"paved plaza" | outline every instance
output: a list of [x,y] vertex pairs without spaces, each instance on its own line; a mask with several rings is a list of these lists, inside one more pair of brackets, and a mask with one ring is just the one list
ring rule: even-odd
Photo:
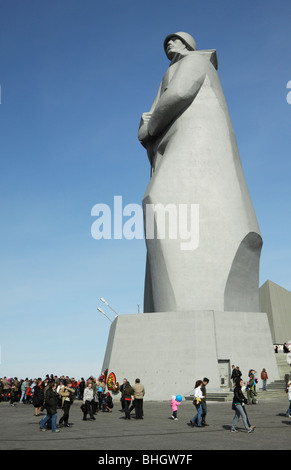
[[[262,399],[257,405],[252,405],[247,407],[249,418],[252,425],[256,425],[255,431],[249,435],[244,429],[240,419],[238,425],[239,433],[229,433],[234,413],[231,408],[231,402],[209,402],[207,421],[209,426],[202,428],[190,428],[187,424],[195,413],[195,409],[191,401],[183,401],[178,411],[178,421],[170,420],[171,412],[169,402],[144,402],[144,420],[124,420],[118,401],[115,405],[112,413],[98,413],[95,421],[82,421],[81,402],[75,402],[71,408],[70,421],[73,425],[69,428],[62,428],[60,433],[55,434],[50,431],[44,432],[39,432],[39,424],[40,418],[34,416],[34,408],[30,405],[17,404],[14,408],[8,403],[0,403],[0,450],[93,450],[100,451],[100,455],[105,451],[125,451],[129,450],[152,451],[187,451],[191,453],[197,450],[284,450],[290,449],[291,418],[287,418],[285,414],[289,404],[287,395],[282,391],[282,397]],[[62,410],[58,410],[58,419],[62,414]]]

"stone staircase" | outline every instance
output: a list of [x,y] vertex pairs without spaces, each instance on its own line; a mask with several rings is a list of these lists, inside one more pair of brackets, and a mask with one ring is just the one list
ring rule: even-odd
[[286,356],[287,355],[282,352],[280,352],[276,354],[275,355],[278,367],[280,378],[281,380],[285,380],[285,376],[289,375],[289,377],[291,373],[291,369],[289,364],[287,363]]
[[[267,391],[263,391],[262,389],[257,389],[257,395],[256,399],[259,401],[263,399],[284,397],[286,396],[285,385],[285,380],[277,380],[267,385]],[[216,402],[227,402],[232,401],[233,397],[233,392],[229,388],[224,391],[211,391],[207,392],[207,402],[215,401]],[[185,397],[186,400],[193,400],[193,393]],[[247,396],[246,392],[244,396]]]
[[[291,369],[286,360],[286,354],[282,353],[279,353],[275,355],[277,361],[280,379],[270,383],[267,382],[267,390],[265,393],[261,388],[257,389],[257,397],[256,397],[258,401],[268,398],[272,398],[285,397],[286,393],[285,384],[288,377],[291,381]],[[233,397],[233,392],[229,389],[222,389],[215,391],[207,391],[207,402],[214,401],[219,402],[223,402],[232,401]],[[185,397],[186,400],[193,400],[193,392]]]
[[[221,402],[232,401],[233,397],[233,392],[228,389],[224,390],[226,391],[207,391],[207,402],[213,401],[217,402]],[[191,400],[193,401],[194,396],[195,395],[191,394],[187,396],[186,395],[185,400]]]

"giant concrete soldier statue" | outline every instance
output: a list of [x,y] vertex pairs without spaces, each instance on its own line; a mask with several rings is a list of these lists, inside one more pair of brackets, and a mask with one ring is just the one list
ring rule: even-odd
[[[216,50],[199,51],[192,36],[182,31],[168,36],[164,43],[165,52],[171,63],[163,78],[156,98],[149,112],[142,114],[138,138],[146,149],[151,165],[151,178],[143,200],[145,223],[147,227],[147,207],[177,208],[177,215],[180,207],[187,205],[187,227],[191,232],[191,206],[200,211],[194,227],[200,238],[191,246],[181,245],[181,231],[177,230],[177,236],[147,236],[147,257],[144,304],[144,312],[207,310],[255,312],[259,310],[258,284],[259,280],[259,265],[262,240],[240,161],[236,140],[224,95],[217,72]],[[157,213],[153,211],[154,225],[158,231]]]

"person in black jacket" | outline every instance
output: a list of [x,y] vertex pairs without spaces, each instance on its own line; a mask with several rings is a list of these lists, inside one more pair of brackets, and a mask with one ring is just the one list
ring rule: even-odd
[[105,395],[105,401],[103,409],[104,412],[112,412],[113,406],[113,401],[111,396],[109,392],[108,391]]
[[35,409],[35,416],[39,416],[39,414],[43,406],[44,402],[44,392],[42,386],[42,380],[38,378],[36,386],[34,387],[34,391],[33,398],[32,402]]
[[46,431],[45,425],[50,421],[52,430],[54,433],[60,432],[57,427],[57,413],[58,401],[56,391],[56,384],[54,381],[50,381],[48,389],[46,393],[44,407],[46,408],[47,412],[47,416],[46,416],[41,420],[40,425],[40,430],[42,431]]
[[237,422],[240,417],[242,418],[244,426],[248,432],[248,433],[253,432],[254,428],[250,428],[243,406],[243,404],[247,404],[248,402],[242,392],[243,380],[239,378],[235,378],[235,384],[233,402],[232,407],[235,411],[235,414],[231,428],[231,432],[237,432],[236,427]]
[[120,387],[121,398],[120,399],[122,409],[123,413],[125,410],[125,406],[123,394],[123,391],[126,385],[127,381],[126,377],[125,379],[124,377],[122,385]]
[[86,383],[85,382],[84,378],[82,376],[79,386],[79,394],[78,398],[79,400],[83,400],[83,397]]
[[238,366],[234,367],[236,366],[232,365],[232,371],[231,380],[233,381],[233,385],[235,385],[235,382],[237,378],[240,379],[242,375],[241,371],[240,371]]
[[134,391],[129,382],[127,381],[124,388],[123,389],[123,395],[125,410],[124,408],[125,414],[125,419],[131,420],[130,419],[130,410],[129,410],[131,402],[132,396],[134,396]]

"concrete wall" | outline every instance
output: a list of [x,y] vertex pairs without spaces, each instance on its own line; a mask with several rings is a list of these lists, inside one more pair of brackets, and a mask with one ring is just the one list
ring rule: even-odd
[[206,376],[210,379],[208,390],[219,390],[221,385],[218,361],[228,359],[230,364],[239,365],[246,379],[249,369],[254,368],[259,372],[265,367],[268,371],[270,382],[279,378],[278,369],[274,355],[272,341],[266,313],[249,313],[206,311],[195,311],[193,312],[169,312],[127,315],[121,315],[115,319],[111,327],[103,367],[104,371],[107,367],[109,372],[114,372],[119,382],[126,378],[133,384],[137,376],[144,385],[146,390],[145,400],[169,400],[171,395],[180,394],[184,396],[192,392],[196,381]]
[[250,312],[215,312],[215,324],[217,343],[217,353],[218,359],[230,358],[231,365],[239,366],[243,374],[243,378],[247,379],[249,370],[254,368],[257,372],[259,377],[263,368],[267,369],[270,382],[279,379],[279,374],[273,346],[269,323],[266,313]]
[[260,295],[260,310],[262,311],[267,312],[272,336],[272,340],[274,344],[283,344],[291,339],[291,292],[269,280],[261,286],[259,291]]

